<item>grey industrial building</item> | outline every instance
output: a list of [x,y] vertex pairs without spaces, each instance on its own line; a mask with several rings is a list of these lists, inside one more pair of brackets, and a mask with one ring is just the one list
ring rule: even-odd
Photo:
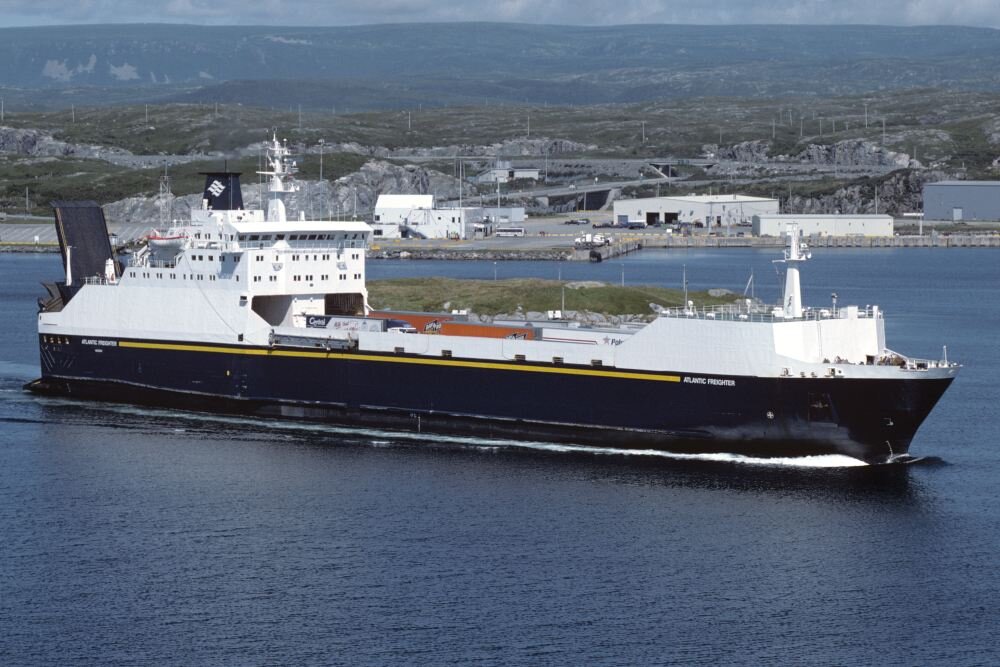
[[923,211],[925,220],[962,222],[963,221],[1000,221],[1000,181],[942,181],[934,183],[925,184],[923,192]]

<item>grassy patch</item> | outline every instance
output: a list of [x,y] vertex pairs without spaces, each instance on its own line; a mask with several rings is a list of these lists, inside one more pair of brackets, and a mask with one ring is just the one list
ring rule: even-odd
[[[512,313],[518,310],[542,312],[561,308],[563,282],[535,279],[517,279],[497,281],[483,280],[465,280],[432,277],[372,281],[368,283],[370,304],[375,308],[434,312],[449,309],[468,309],[478,314],[496,315],[502,313]],[[566,310],[587,311],[609,315],[636,314],[653,314],[648,304],[655,303],[667,307],[677,307],[683,304],[682,291],[650,286],[602,286],[565,288]],[[734,297],[710,297],[707,292],[691,292],[688,297],[699,305],[712,305],[732,302]]]

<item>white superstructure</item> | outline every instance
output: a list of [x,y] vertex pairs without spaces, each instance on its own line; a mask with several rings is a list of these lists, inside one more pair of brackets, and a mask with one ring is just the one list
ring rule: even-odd
[[121,275],[74,276],[85,284],[60,311],[40,313],[40,332],[104,336],[128,336],[161,340],[189,340],[266,344],[275,331],[305,326],[309,316],[333,314],[358,317],[366,314],[365,253],[372,231],[365,222],[287,220],[283,197],[297,189],[292,179],[295,169],[286,147],[275,138],[268,150],[268,193],[267,210],[213,209],[209,201],[225,201],[225,190],[239,187],[220,177],[208,183],[202,209],[192,211],[190,221],[150,233],[147,244],[134,253]]

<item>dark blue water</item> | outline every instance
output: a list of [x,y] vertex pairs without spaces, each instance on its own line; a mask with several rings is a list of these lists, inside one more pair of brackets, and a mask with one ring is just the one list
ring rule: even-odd
[[[791,664],[998,665],[1000,510],[997,404],[1000,373],[1000,253],[994,250],[821,250],[803,273],[807,301],[826,304],[835,290],[843,303],[878,303],[887,310],[889,345],[906,353],[938,358],[943,344],[966,368],[916,438],[911,451],[928,459],[910,466],[811,468],[523,449],[482,441],[463,442],[37,398],[19,388],[37,373],[34,326],[38,281],[62,276],[56,256],[0,256],[0,664],[344,664]],[[593,279],[645,283],[679,286],[685,264],[691,288],[725,287],[742,292],[752,267],[759,296],[777,296],[771,252],[644,253],[608,264],[500,263],[497,275]],[[493,263],[371,262],[372,277],[433,274],[493,279]]]

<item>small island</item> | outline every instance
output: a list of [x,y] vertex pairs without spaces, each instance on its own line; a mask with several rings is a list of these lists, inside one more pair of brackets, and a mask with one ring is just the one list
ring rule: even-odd
[[[482,322],[500,319],[544,320],[548,311],[561,310],[563,318],[596,323],[601,322],[614,323],[652,320],[656,315],[656,306],[667,308],[683,307],[685,294],[680,290],[644,285],[622,287],[596,281],[564,281],[537,279],[463,280],[436,277],[371,280],[368,284],[370,306],[379,310],[434,312],[461,310],[477,315]],[[700,307],[732,303],[739,296],[723,288],[688,293],[688,298]]]

